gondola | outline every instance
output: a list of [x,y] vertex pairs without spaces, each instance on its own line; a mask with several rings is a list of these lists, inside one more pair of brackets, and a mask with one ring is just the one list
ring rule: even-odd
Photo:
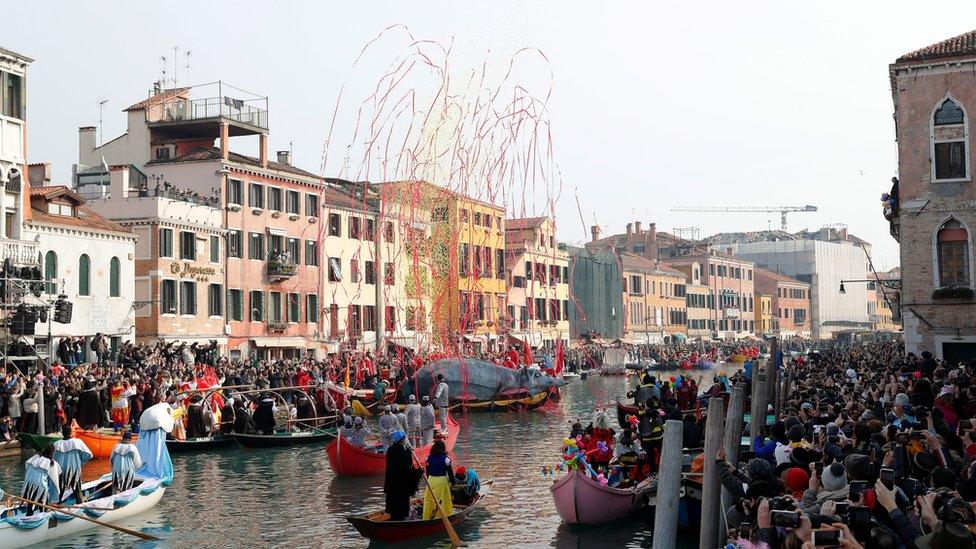
[[451,407],[452,410],[459,408],[467,412],[486,412],[520,410],[528,411],[533,410],[542,406],[550,399],[551,391],[544,391],[533,395],[509,398],[508,399],[502,398],[485,401],[456,399]]
[[623,489],[606,486],[588,476],[585,472],[575,469],[558,479],[549,487],[558,513],[565,523],[599,525],[621,518],[647,504],[645,492],[656,489],[656,480],[648,479],[631,488]]
[[[73,432],[73,436],[83,441],[92,453],[94,458],[99,459],[108,459],[111,455],[113,448],[121,441],[122,433],[117,433],[110,429],[90,430],[85,430],[75,427]],[[132,443],[136,443],[138,439],[138,435],[133,433]]]
[[61,435],[43,435],[34,433],[18,432],[17,437],[20,442],[22,448],[27,448],[41,452],[48,446],[61,439]]
[[336,428],[324,430],[318,429],[311,431],[277,431],[270,435],[254,433],[232,433],[229,435],[243,446],[255,448],[282,447],[310,444],[330,441],[336,438]]
[[167,448],[170,453],[180,453],[221,449],[237,445],[237,439],[227,435],[220,434],[210,437],[201,437],[185,440],[167,439],[166,444]]
[[[330,466],[337,476],[367,476],[384,474],[386,467],[386,454],[359,447],[351,443],[345,437],[339,437],[326,447],[327,454]],[[459,431],[459,426],[449,415],[448,422],[448,434],[445,439],[446,448],[448,452],[452,451],[456,443]],[[432,444],[429,444],[416,449],[416,454],[419,461],[423,462],[429,454]]]
[[[415,520],[391,521],[388,514],[381,511],[352,515],[346,517],[361,535],[369,539],[387,542],[396,542],[407,539],[445,533],[445,527],[443,519],[439,517],[427,520]],[[477,508],[482,507],[493,485],[493,479],[482,483],[476,499],[469,505],[465,506],[454,504],[454,512],[448,518],[451,524],[456,526],[469,517]],[[422,499],[414,499],[413,505],[422,505]]]

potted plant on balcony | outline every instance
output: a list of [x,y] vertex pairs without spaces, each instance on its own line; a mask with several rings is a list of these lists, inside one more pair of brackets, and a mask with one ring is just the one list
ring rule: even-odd
[[974,291],[970,287],[964,286],[948,286],[939,288],[933,291],[932,296],[933,299],[960,299],[964,300],[973,299],[974,295]]

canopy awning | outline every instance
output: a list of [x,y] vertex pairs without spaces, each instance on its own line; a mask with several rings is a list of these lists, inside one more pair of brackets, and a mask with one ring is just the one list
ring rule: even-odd
[[192,336],[188,337],[184,336],[164,336],[159,337],[166,343],[175,343],[180,342],[188,344],[196,343],[201,344],[206,344],[214,340],[221,346],[226,346],[228,343],[228,338],[224,335],[210,337],[208,336]]
[[251,339],[257,347],[262,348],[274,347],[295,348],[306,348],[306,344],[307,342],[305,338],[296,336],[284,336],[280,337],[255,337]]
[[687,337],[684,333],[678,332],[676,332],[669,335],[672,335],[670,336],[677,339],[680,341],[684,341],[688,338]]
[[508,336],[509,338],[509,343],[515,343],[522,344],[528,341],[529,347],[539,347],[542,343],[542,336],[541,332],[509,332]]
[[465,334],[464,337],[467,341],[473,342],[486,343],[488,338],[484,335]]

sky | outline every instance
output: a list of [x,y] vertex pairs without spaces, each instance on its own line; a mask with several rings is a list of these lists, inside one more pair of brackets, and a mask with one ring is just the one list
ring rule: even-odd
[[[161,56],[168,56],[168,77],[173,78],[174,47],[180,48],[178,82],[187,82],[185,51],[191,51],[189,83],[222,80],[269,98],[270,150],[293,149],[295,164],[317,173],[322,171],[322,151],[338,104],[344,113],[369,77],[353,82],[340,100],[341,85],[351,82],[352,65],[366,44],[392,25],[405,25],[415,38],[450,44],[454,70],[504,66],[520,48],[539,48],[548,61],[524,66],[522,78],[552,89],[547,112],[562,189],[555,206],[560,241],[584,242],[594,222],[607,234],[622,232],[627,221],[656,222],[659,231],[696,226],[701,238],[718,232],[778,228],[779,214],[677,213],[670,210],[679,206],[817,205],[819,212],[790,215],[790,231],[839,223],[873,244],[875,264],[886,268],[898,265],[898,249],[881,214],[880,198],[898,169],[887,66],[901,54],[967,31],[967,15],[976,15],[976,3],[940,1],[938,9],[919,10],[918,2],[631,2],[298,2],[236,1],[167,5],[130,2],[23,2],[5,7],[7,21],[0,45],[36,59],[28,74],[29,161],[53,163],[55,180],[67,184],[78,153],[77,127],[99,124],[99,101],[106,100],[102,122],[106,140],[125,132],[124,108],[144,98],[161,73]],[[374,67],[356,67],[366,73],[403,53],[403,41],[383,40],[369,49]],[[546,197],[535,196],[526,213],[544,212]],[[348,130],[354,118],[336,117],[337,136]],[[335,176],[342,167],[333,155],[324,175]]]

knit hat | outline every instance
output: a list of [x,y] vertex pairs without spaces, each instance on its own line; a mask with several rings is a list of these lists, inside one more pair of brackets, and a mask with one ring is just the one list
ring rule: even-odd
[[872,465],[869,457],[861,454],[853,454],[844,459],[844,466],[847,472],[848,479],[853,480],[868,480],[872,472]]
[[417,400],[415,395],[411,394],[408,397],[408,401],[412,403],[415,403],[416,401]]
[[748,476],[754,481],[772,476],[773,469],[771,465],[767,460],[759,458],[753,458],[748,462],[747,469]]
[[774,452],[777,466],[790,462],[790,455],[793,451],[792,447],[787,444],[785,445],[778,442]]
[[907,394],[903,393],[898,393],[895,398],[894,402],[895,404],[903,407],[909,404],[909,398]]
[[848,485],[847,473],[843,465],[839,463],[833,463],[824,469],[821,479],[821,483],[826,491],[833,491],[841,490]]
[[800,407],[801,410],[810,410],[810,411],[814,410],[814,406],[809,402],[803,402]]
[[791,467],[786,473],[785,483],[789,491],[794,493],[804,491],[809,486],[809,473],[806,471],[798,467]]

